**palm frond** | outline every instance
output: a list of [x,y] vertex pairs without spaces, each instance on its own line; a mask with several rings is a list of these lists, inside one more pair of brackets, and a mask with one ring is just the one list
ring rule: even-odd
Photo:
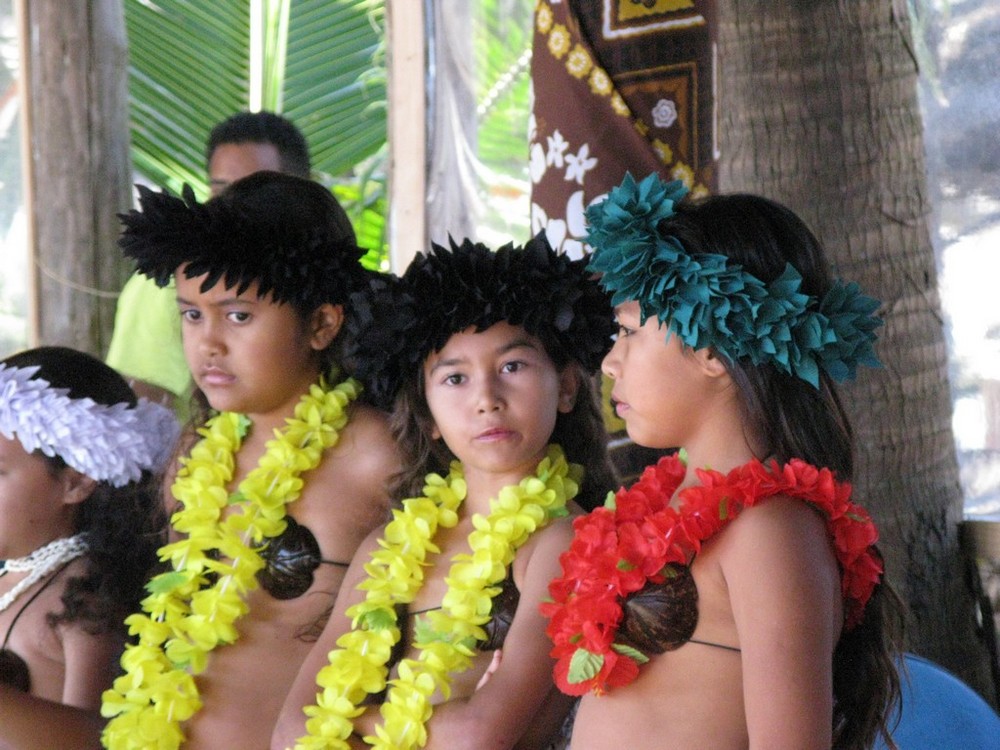
[[[188,0],[124,0],[130,56],[129,84],[133,164],[144,180],[178,193],[186,182],[203,196],[207,193],[204,145],[212,127],[233,113],[255,107],[282,112],[300,127],[309,144],[315,173],[324,184],[341,186],[342,198],[358,230],[379,255],[372,263],[378,265],[384,256],[386,85],[384,62],[384,0],[266,0],[260,7],[245,1],[207,3]],[[251,79],[259,80],[260,93],[251,95]],[[250,16],[254,6],[263,9],[260,18]]]

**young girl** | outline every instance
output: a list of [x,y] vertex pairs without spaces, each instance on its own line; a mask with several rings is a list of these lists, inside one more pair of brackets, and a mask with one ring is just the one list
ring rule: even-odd
[[[614,485],[601,420],[589,380],[610,342],[612,322],[608,301],[585,271],[585,263],[557,255],[538,237],[519,249],[508,245],[495,252],[467,241],[448,250],[437,246],[413,262],[397,286],[381,281],[382,295],[374,301],[359,357],[376,377],[375,389],[381,396],[396,394],[392,425],[406,460],[393,494],[405,499],[390,524],[372,534],[358,550],[322,642],[332,652],[312,654],[288,700],[271,748],[415,748],[543,748],[556,733],[571,704],[554,690],[539,604],[572,533],[566,514],[595,504]],[[483,677],[502,644],[503,655]]]
[[13,355],[0,362],[0,560],[0,747],[22,750],[57,747],[99,748],[101,692],[111,686],[126,633],[121,620],[138,605],[147,573],[155,562],[155,549],[163,542],[164,516],[156,494],[154,474],[166,464],[178,432],[170,411],[137,398],[121,376],[93,356],[63,347],[41,347]]
[[875,301],[860,294],[856,285],[831,282],[820,246],[806,226],[787,209],[757,196],[735,195],[677,204],[685,192],[679,182],[664,184],[654,175],[637,184],[630,176],[588,212],[593,269],[613,298],[620,333],[602,368],[614,382],[613,399],[632,439],[642,446],[683,449],[647,469],[638,483],[577,524],[575,540],[562,560],[563,575],[549,586],[553,601],[546,606],[559,686],[570,695],[583,695],[572,734],[572,750],[599,748],[863,748],[884,728],[898,686],[886,629],[881,559],[873,545],[878,535],[867,512],[850,501],[851,430],[832,382],[854,377],[857,364],[874,365]]
[[271,734],[285,696],[324,623],[356,547],[388,515],[387,480],[399,464],[385,417],[358,401],[359,384],[336,374],[337,349],[348,296],[367,280],[347,217],[326,188],[305,179],[260,171],[237,182],[204,204],[142,190],[141,209],[124,217],[123,251],[137,261],[138,270],[163,284],[175,277],[185,354],[197,386],[214,412],[180,463],[170,490],[172,542],[159,552],[173,570],[153,578],[142,611],[127,620],[139,643],[123,655],[125,674],[104,697],[105,746],[116,748],[243,748],[260,747]]

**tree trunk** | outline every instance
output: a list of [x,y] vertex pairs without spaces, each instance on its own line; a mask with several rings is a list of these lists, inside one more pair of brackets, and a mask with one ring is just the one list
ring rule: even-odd
[[864,290],[883,301],[878,352],[885,368],[860,373],[858,382],[841,390],[854,423],[858,450],[855,475],[856,495],[872,511],[881,530],[889,578],[908,606],[906,647],[950,668],[995,704],[986,650],[975,635],[974,600],[966,583],[958,535],[963,503],[953,440],[946,351],[933,251],[928,228],[929,208],[924,169],[921,121],[916,90],[917,74],[905,2],[894,0],[871,2],[719,0],[720,190],[757,192],[785,203],[805,218],[825,243],[838,276],[858,281]]
[[101,356],[110,340],[117,294],[128,270],[115,246],[120,227],[116,215],[131,204],[131,178],[128,145],[127,46],[121,0],[34,0],[25,3],[29,68],[31,169],[32,182],[26,194],[34,211],[35,281],[39,310],[38,343],[62,344]]

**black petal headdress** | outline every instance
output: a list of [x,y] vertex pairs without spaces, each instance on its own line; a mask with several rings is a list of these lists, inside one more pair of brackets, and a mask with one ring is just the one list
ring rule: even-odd
[[609,349],[614,326],[609,299],[586,270],[586,259],[573,260],[552,250],[542,233],[519,248],[509,243],[494,252],[481,243],[450,241],[451,250],[432,243],[430,252],[416,257],[401,278],[381,277],[371,279],[368,292],[352,296],[353,327],[351,359],[369,394],[383,407],[390,405],[402,381],[416,373],[428,355],[444,347],[451,335],[471,327],[481,331],[501,321],[522,327],[530,334],[539,338],[557,365],[576,360],[587,372],[594,372]]
[[325,303],[346,303],[351,293],[366,283],[368,274],[358,263],[363,251],[357,247],[354,234],[346,214],[327,189],[312,181],[277,172],[258,172],[232,184],[224,193],[202,204],[196,200],[189,186],[184,187],[183,199],[138,186],[140,209],[119,215],[125,228],[118,242],[125,256],[136,260],[137,270],[164,287],[183,264],[186,278],[208,274],[201,288],[206,291],[221,280],[227,288],[236,287],[239,294],[257,281],[260,296],[270,293],[276,302],[287,302],[307,311]]

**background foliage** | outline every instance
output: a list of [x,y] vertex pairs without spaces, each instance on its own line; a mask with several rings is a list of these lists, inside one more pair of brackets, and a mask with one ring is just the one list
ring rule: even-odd
[[353,220],[361,245],[371,249],[365,262],[375,268],[384,263],[385,221],[386,86],[384,44],[384,2],[380,0],[252,0],[248,2],[205,3],[188,0],[124,0],[130,59],[129,84],[133,165],[144,180],[178,194],[186,182],[202,197],[207,195],[204,145],[212,126],[237,111],[266,109],[283,113],[301,128],[310,146],[315,177],[334,191]]

